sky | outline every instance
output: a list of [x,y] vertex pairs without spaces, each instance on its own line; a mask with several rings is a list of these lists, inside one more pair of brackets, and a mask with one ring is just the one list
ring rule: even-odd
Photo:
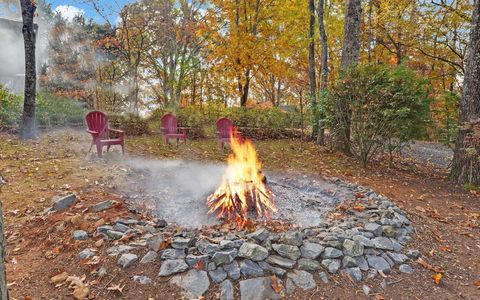
[[[81,14],[88,19],[92,18],[95,21],[99,23],[104,23],[105,19],[100,15],[96,12],[91,3],[91,0],[46,0],[47,3],[51,4],[53,10],[59,12],[68,19],[72,19],[76,15]],[[117,24],[118,14],[121,9],[125,4],[134,2],[134,0],[93,0],[99,3],[108,19],[112,24]]]

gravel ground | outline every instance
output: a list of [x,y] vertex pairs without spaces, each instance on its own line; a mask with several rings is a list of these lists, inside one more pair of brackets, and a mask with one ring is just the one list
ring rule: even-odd
[[417,141],[401,151],[401,156],[414,159],[422,163],[432,164],[438,167],[444,168],[448,168],[450,166],[453,156],[453,150],[444,145],[439,143],[433,142]]

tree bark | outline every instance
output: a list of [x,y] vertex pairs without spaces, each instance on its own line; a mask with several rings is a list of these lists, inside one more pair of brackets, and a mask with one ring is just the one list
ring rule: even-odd
[[480,141],[477,136],[480,131],[480,0],[475,0],[473,10],[472,27],[470,35],[470,40],[465,67],[465,72],[458,124],[459,129],[456,141],[454,155],[451,172],[451,177],[457,182],[461,184],[480,185]]
[[[320,85],[320,89],[321,95],[325,94],[327,90],[328,76],[328,50],[327,37],[325,27],[324,18],[324,14],[325,0],[319,0],[318,5],[317,11],[319,31],[320,35],[321,53],[321,64]],[[323,146],[325,142],[324,133],[324,126],[323,122],[324,116],[323,112],[319,112],[319,126],[317,138],[317,143]]]
[[35,104],[36,82],[36,71],[35,52],[36,30],[33,20],[36,8],[34,1],[30,0],[20,0],[23,24],[22,30],[24,39],[25,61],[25,76],[24,99],[24,103],[22,123],[22,139],[31,139],[36,136],[35,115]]
[[310,15],[309,22],[309,37],[310,41],[309,46],[309,71],[310,93],[310,98],[312,109],[313,114],[312,135],[312,139],[316,140],[318,132],[318,111],[317,106],[316,83],[315,60],[315,45],[314,41],[315,27],[315,5],[314,0],[309,0],[309,11]]
[[[346,0],[344,31],[344,37],[341,61],[341,72],[345,72],[350,68],[354,67],[358,63],[360,43],[360,29],[361,7],[361,0]],[[348,99],[343,99],[339,104],[341,119],[340,129],[338,133],[336,149],[347,155],[351,155],[350,142],[350,124],[351,112],[349,106]]]

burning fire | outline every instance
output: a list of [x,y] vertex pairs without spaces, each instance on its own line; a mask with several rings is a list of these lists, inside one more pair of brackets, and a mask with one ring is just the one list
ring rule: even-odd
[[276,212],[273,193],[265,186],[265,178],[261,170],[261,163],[258,159],[254,145],[248,140],[242,141],[237,138],[236,130],[230,133],[230,145],[233,153],[227,158],[228,166],[223,178],[221,184],[214,193],[207,198],[207,204],[209,207],[209,213],[218,213],[218,218],[225,218],[230,221],[235,220],[238,228],[243,228],[248,218],[248,210],[255,209],[260,219],[264,216],[270,219],[269,211]]

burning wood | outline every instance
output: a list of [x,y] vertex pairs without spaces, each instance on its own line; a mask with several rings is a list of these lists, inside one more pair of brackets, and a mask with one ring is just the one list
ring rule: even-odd
[[225,218],[229,221],[235,220],[238,228],[243,228],[245,223],[248,219],[248,211],[252,210],[256,210],[258,218],[270,218],[269,211],[276,211],[273,194],[265,185],[266,179],[261,170],[261,164],[257,156],[256,151],[253,145],[249,140],[239,141],[236,137],[236,133],[234,130],[231,134],[230,143],[232,152],[227,159],[228,165],[227,169],[221,184],[214,193],[207,198],[207,204],[209,207],[209,213],[217,213],[219,218]]

